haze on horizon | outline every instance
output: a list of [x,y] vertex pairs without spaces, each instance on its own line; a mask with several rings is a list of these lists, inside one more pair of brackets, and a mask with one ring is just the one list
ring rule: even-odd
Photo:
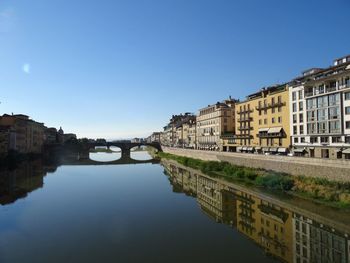
[[1,0],[0,8],[0,114],[13,112],[26,114],[48,126],[61,127],[67,132],[74,132],[80,137],[116,139],[147,136],[153,131],[160,131],[171,115],[183,112],[196,112],[200,108],[230,96],[241,99],[262,87],[291,80],[308,68],[329,66],[335,58],[350,54],[349,16],[350,2],[346,0],[327,1],[323,0],[298,1],[277,1],[181,0],[89,1]]

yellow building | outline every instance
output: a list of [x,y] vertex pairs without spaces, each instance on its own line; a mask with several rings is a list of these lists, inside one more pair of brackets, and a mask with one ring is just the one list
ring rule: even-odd
[[285,262],[293,262],[293,235],[292,212],[248,193],[237,191],[237,229],[248,237],[256,242],[259,246],[263,247],[266,253],[284,261]]
[[[245,101],[236,103],[236,110],[235,114],[236,118],[236,132],[235,136],[232,136],[231,145],[235,145],[237,146],[236,150],[246,152],[257,152],[286,153],[290,146],[290,130],[289,93],[287,85],[284,84],[261,89],[260,91],[248,96]],[[224,143],[229,144],[229,138],[222,138]]]

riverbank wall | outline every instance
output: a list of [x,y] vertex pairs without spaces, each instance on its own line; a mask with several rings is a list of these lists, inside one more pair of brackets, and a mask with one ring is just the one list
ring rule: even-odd
[[296,176],[303,175],[308,177],[323,178],[327,179],[331,181],[350,182],[350,161],[346,160],[333,160],[299,157],[279,156],[271,155],[267,156],[263,155],[226,152],[220,152],[197,150],[177,148],[162,147],[163,151],[166,153],[198,159],[209,161],[225,161],[235,165],[281,172]]

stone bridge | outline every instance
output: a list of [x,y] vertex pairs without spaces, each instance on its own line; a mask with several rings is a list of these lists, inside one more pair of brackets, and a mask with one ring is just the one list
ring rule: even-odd
[[86,145],[88,149],[86,150],[97,147],[105,147],[109,148],[113,146],[115,147],[119,147],[121,149],[122,155],[123,156],[130,156],[130,150],[135,147],[145,146],[149,146],[154,148],[159,151],[163,151],[162,150],[160,143],[156,142],[148,143],[141,143],[121,142],[107,142],[105,143],[90,143],[86,144]]
[[161,163],[159,159],[141,160],[137,160],[130,158],[130,156],[123,155],[120,159],[112,161],[107,161],[107,162],[91,160],[88,155],[86,156],[80,156],[80,158],[71,159],[67,159],[63,161],[62,160],[62,164],[67,165],[113,165],[134,164],[144,164],[148,163],[155,164]]

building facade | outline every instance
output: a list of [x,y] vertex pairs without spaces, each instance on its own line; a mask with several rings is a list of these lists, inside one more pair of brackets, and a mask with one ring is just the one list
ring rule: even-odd
[[350,56],[344,58],[335,60],[333,66],[326,69],[318,70],[311,75],[302,83],[291,86],[290,91],[291,99],[290,103],[291,111],[291,126],[292,142],[295,153],[311,157],[338,159],[350,159]]
[[232,136],[232,141],[237,147],[237,151],[242,152],[251,152],[264,153],[268,152],[286,154],[290,146],[289,96],[287,85],[284,84],[261,89],[259,92],[249,95],[245,101],[237,103],[236,108],[236,132],[235,136]]
[[197,149],[208,150],[218,150],[222,149],[222,145],[220,139],[221,136],[225,134],[235,134],[235,106],[238,101],[230,97],[229,99],[206,107],[199,110],[199,113],[196,119],[197,127],[197,132],[196,145]]

